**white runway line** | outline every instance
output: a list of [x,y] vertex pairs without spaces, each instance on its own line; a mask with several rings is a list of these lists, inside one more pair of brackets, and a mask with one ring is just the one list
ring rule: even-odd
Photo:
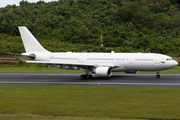
[[58,84],[69,85],[143,85],[147,86],[145,85],[150,86],[148,85],[153,86],[179,86],[180,84],[180,83],[100,83],[86,82],[12,82],[8,81],[10,82],[0,82],[0,84],[55,84],[60,85]]

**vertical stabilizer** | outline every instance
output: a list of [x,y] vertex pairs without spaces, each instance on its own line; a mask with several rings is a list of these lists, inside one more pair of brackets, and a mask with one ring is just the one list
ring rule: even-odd
[[50,52],[48,51],[41,46],[41,45],[31,33],[25,26],[19,26],[18,29],[19,27],[19,31],[23,42],[26,53],[35,52]]

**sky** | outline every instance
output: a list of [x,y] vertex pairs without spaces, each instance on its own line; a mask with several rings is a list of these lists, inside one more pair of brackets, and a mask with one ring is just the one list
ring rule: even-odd
[[[19,2],[23,0],[0,0],[0,8],[3,7],[8,6],[6,5],[11,5],[16,4],[14,5],[19,6]],[[24,1],[33,2],[37,2],[41,0],[26,0]],[[42,0],[41,1],[48,2],[55,1],[59,1],[57,0]]]

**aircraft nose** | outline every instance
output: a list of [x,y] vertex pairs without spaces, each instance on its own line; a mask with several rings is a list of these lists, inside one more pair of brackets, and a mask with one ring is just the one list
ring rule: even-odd
[[173,65],[174,67],[178,65],[178,62],[174,60]]
[[176,62],[176,66],[179,64],[177,63],[179,62],[175,61]]

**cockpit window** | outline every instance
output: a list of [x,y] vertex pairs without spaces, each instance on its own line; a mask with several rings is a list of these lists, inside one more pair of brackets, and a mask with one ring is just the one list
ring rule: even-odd
[[175,60],[173,58],[167,58],[166,61],[168,61]]

